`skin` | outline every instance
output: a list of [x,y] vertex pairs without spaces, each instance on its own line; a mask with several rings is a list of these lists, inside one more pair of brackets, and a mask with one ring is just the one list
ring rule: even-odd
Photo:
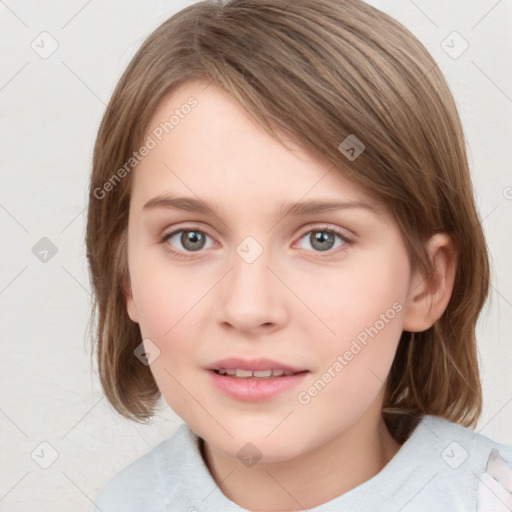
[[[401,232],[389,211],[325,161],[302,150],[298,144],[287,150],[251,120],[231,97],[213,85],[187,82],[167,96],[153,116],[148,134],[193,95],[199,103],[133,170],[128,236],[130,287],[125,296],[129,317],[139,324],[143,339],[150,339],[161,351],[150,367],[165,401],[205,442],[204,460],[224,495],[249,510],[299,510],[330,501],[376,475],[401,448],[386,428],[381,414],[385,384],[402,331],[421,331],[430,327],[446,308],[453,286],[455,268],[453,247],[448,236],[437,233],[426,246],[437,268],[435,279],[427,281],[411,269]],[[260,403],[231,399],[211,385],[207,364],[228,356],[273,358],[310,371],[301,386]],[[296,395],[317,381],[365,328],[374,324],[396,302],[402,308],[307,405],[299,402]],[[312,199],[362,201],[371,204],[376,211],[352,208],[304,216],[278,214],[282,202]],[[144,212],[144,203],[158,195],[171,194],[202,199],[217,207],[217,216],[160,207]],[[163,234],[176,229],[202,229],[206,236],[203,247],[183,244],[180,233],[164,243],[158,243]],[[237,246],[250,234],[261,246],[264,252],[250,265],[236,253]],[[322,252],[310,237],[327,226],[353,239],[352,245],[335,236]],[[262,454],[258,463],[248,468],[237,457],[237,452],[250,441]],[[180,258],[165,250],[166,246],[186,256]]]

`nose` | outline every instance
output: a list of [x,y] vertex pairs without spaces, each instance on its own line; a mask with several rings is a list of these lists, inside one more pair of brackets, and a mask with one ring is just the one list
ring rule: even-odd
[[283,327],[287,321],[286,294],[287,290],[283,284],[276,276],[276,271],[267,257],[265,250],[255,261],[249,262],[235,252],[231,262],[231,269],[220,284],[217,303],[218,319],[223,328],[254,335],[273,332]]

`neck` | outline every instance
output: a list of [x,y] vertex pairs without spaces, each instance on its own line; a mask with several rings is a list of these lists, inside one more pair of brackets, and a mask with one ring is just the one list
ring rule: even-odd
[[400,445],[391,435],[381,415],[376,418],[365,418],[327,443],[293,459],[274,463],[259,463],[249,468],[245,466],[239,461],[226,456],[205,442],[203,457],[212,476],[222,491],[230,500],[247,509],[261,511],[293,511],[312,508],[338,497],[368,480],[380,472],[399,450]]

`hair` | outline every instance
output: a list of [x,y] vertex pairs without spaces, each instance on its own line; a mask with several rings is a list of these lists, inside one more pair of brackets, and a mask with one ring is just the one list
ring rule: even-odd
[[[489,292],[489,260],[484,236],[475,205],[463,131],[452,94],[437,64],[417,38],[393,18],[358,0],[211,0],[192,4],[174,15],[150,34],[129,64],[116,87],[102,119],[94,149],[89,195],[86,242],[94,299],[89,328],[94,324],[100,380],[108,400],[121,415],[138,422],[149,419],[161,395],[150,370],[133,355],[141,340],[140,327],[127,316],[126,292],[129,281],[127,258],[127,231],[132,174],[128,174],[100,198],[97,192],[129,160],[144,138],[153,114],[164,98],[180,85],[192,80],[213,84],[228,92],[258,124],[283,145],[280,134],[289,134],[307,150],[331,163],[334,169],[386,204],[399,224],[413,270],[419,270],[426,280],[434,271],[425,244],[434,233],[449,233],[455,246],[457,270],[452,294],[444,314],[424,332],[403,331],[386,385],[383,415],[393,436],[401,441],[424,414],[433,414],[467,426],[475,426],[483,407],[475,331],[477,320]],[[350,162],[338,147],[352,133],[365,144],[362,155]]]

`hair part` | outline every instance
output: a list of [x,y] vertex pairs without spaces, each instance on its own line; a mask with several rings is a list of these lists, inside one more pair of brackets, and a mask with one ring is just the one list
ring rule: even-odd
[[[168,19],[147,38],[120,79],[102,119],[94,149],[87,222],[86,247],[95,299],[96,336],[100,379],[108,399],[119,413],[138,422],[149,418],[160,394],[149,367],[140,363],[132,352],[141,342],[140,328],[127,315],[125,293],[129,284],[126,244],[131,184],[130,173],[99,200],[95,194],[130,157],[144,139],[154,112],[165,97],[188,80],[210,83],[228,92],[272,137],[286,145],[281,135],[288,135],[390,207],[401,230],[413,269],[418,269],[427,280],[433,271],[424,243],[435,233],[449,233],[458,253],[457,270],[451,299],[444,314],[429,330],[417,333],[403,331],[389,377],[383,413],[393,435],[400,441],[423,414],[434,414],[468,426],[476,425],[482,405],[475,330],[478,317],[488,295],[490,271],[486,243],[475,206],[463,131],[452,95],[437,64],[416,37],[394,19],[359,0],[231,0],[226,2],[213,0],[193,4]],[[337,147],[352,133],[365,144],[365,151],[350,163]]]

